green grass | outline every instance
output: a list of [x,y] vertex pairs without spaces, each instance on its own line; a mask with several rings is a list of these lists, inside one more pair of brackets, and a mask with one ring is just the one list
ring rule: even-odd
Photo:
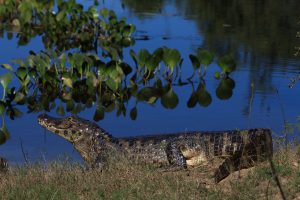
[[[238,172],[231,175],[217,185],[213,183],[213,174],[214,170],[203,167],[195,168],[188,171],[168,172],[163,172],[150,165],[144,165],[132,163],[124,159],[117,161],[115,160],[110,162],[109,166],[104,169],[86,170],[79,164],[57,162],[46,165],[36,164],[29,166],[11,168],[7,174],[0,174],[0,199],[10,199],[14,200],[19,199],[54,199],[120,199],[210,199],[214,200],[223,199],[281,199],[280,194],[274,180],[268,163],[263,163],[256,167],[249,169],[240,171],[241,178],[237,178]],[[276,170],[280,180],[287,199],[292,199],[300,195],[300,157],[297,151],[290,148],[288,151],[283,150],[276,153],[273,158]]]

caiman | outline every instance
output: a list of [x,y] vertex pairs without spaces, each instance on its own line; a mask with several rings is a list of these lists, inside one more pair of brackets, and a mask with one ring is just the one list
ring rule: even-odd
[[116,138],[109,134],[95,123],[76,116],[72,116],[65,118],[54,118],[44,114],[38,117],[39,124],[54,133],[62,137],[73,144],[76,149],[90,167],[103,166],[107,157],[111,151],[124,152],[131,158],[136,158],[145,162],[152,163],[158,163],[173,168],[182,169],[186,169],[190,166],[200,165],[207,162],[217,157],[225,160],[215,172],[215,182],[218,182],[227,177],[231,172],[254,166],[256,163],[264,161],[271,157],[273,152],[271,130],[262,128],[243,130],[200,132],[199,131],[168,134],[122,138]]

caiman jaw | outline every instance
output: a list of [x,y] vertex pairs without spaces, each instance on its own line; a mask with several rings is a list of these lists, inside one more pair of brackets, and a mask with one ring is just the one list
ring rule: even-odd
[[81,132],[75,130],[76,126],[76,124],[71,120],[75,117],[70,117],[62,119],[49,116],[45,114],[38,116],[38,123],[45,128],[50,131],[62,137],[72,143],[73,143],[79,139],[81,138]]
[[[56,132],[54,131],[58,129],[55,129],[60,125],[58,124],[62,124],[60,119],[58,118],[50,117],[50,116],[46,114],[41,114],[43,115],[38,116],[38,123],[45,128],[50,130],[51,131]],[[69,127],[64,127],[67,128]]]

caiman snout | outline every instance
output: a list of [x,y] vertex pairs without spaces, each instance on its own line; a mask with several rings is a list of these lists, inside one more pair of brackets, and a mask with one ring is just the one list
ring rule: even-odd
[[89,130],[87,129],[83,129],[83,123],[80,119],[75,116],[72,116],[64,118],[58,118],[52,117],[46,114],[41,114],[43,115],[38,116],[38,122],[41,126],[54,133],[64,138],[70,142],[73,143],[81,138],[82,138],[82,134],[83,130]]
[[48,118],[52,118],[54,117],[50,117],[50,116],[46,114],[42,114],[38,116],[38,119]]

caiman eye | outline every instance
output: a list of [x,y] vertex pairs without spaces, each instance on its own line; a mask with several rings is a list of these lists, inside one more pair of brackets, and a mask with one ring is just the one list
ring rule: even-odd
[[66,119],[71,120],[72,120],[72,117],[71,116]]

